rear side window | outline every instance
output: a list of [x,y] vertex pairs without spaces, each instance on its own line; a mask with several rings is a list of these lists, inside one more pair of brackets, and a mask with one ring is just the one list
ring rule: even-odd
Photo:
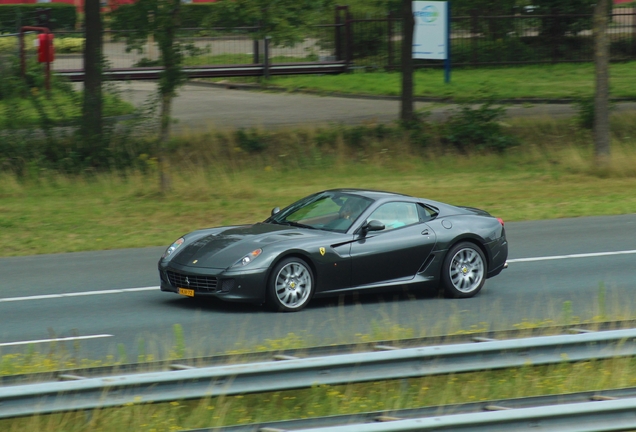
[[433,219],[438,215],[438,211],[437,210],[427,206],[420,204],[417,205],[420,219],[425,222],[429,220]]

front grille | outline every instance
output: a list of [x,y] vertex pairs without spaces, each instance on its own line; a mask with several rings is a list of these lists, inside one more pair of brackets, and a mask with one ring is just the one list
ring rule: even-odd
[[187,275],[171,271],[167,271],[167,276],[169,279],[170,284],[176,287],[192,289],[196,292],[215,292],[217,289],[217,285],[218,279],[214,276]]

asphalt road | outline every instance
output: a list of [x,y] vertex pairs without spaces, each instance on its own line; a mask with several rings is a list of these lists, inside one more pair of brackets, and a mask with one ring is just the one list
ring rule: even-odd
[[[509,328],[524,321],[560,320],[565,317],[564,302],[570,301],[573,316],[588,318],[601,313],[600,304],[604,302],[607,312],[622,318],[633,316],[636,281],[633,268],[636,261],[636,213],[631,215],[510,223],[506,225],[510,244],[510,267],[499,276],[488,280],[484,289],[476,298],[461,300],[444,299],[429,291],[314,300],[305,310],[298,313],[273,313],[255,305],[225,303],[213,300],[198,301],[159,291],[156,263],[164,248],[151,248],[9,258],[0,258],[0,353],[23,351],[27,342],[64,337],[89,337],[57,344],[86,358],[101,358],[107,354],[118,355],[120,343],[130,357],[136,355],[140,340],[144,341],[145,351],[157,355],[165,355],[173,345],[173,324],[181,324],[191,355],[200,355],[268,343],[266,339],[281,339],[291,333],[315,343],[328,341],[353,342],[360,334],[378,335],[380,330],[398,325],[415,329],[416,334],[442,334],[475,326],[493,329]],[[48,342],[35,343],[39,351],[46,352],[53,345]],[[599,284],[604,284],[607,296],[599,303]]]
[[[175,120],[174,129],[176,133],[192,131],[246,127],[286,127],[304,124],[355,124],[379,122],[388,123],[398,120],[401,103],[397,100],[353,98],[299,94],[259,92],[232,89],[192,83],[181,87],[174,103],[173,116]],[[576,111],[572,106],[565,104],[525,104],[508,106],[506,114],[511,117],[532,117],[555,118],[572,116]],[[114,83],[123,98],[140,107],[151,100],[156,91],[156,82],[128,82]],[[431,111],[430,120],[435,121],[445,118],[456,106],[425,102],[416,102],[415,109]],[[636,110],[636,101],[616,104],[614,112]]]

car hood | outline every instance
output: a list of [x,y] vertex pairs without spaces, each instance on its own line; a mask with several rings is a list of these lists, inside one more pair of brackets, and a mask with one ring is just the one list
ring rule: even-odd
[[[186,243],[171,261],[183,265],[196,265],[196,267],[217,268],[224,269],[230,267],[246,255],[256,249],[263,248],[271,244],[286,241],[303,240],[327,234],[327,232],[265,223],[256,223],[258,224],[232,227],[221,231],[217,229],[198,231],[190,243],[186,236]],[[206,231],[211,231],[207,235]]]

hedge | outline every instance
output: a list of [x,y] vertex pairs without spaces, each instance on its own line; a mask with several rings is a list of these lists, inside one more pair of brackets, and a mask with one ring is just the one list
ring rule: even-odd
[[22,4],[0,5],[0,33],[14,33],[18,32],[21,26],[35,26],[38,24],[37,15],[37,9],[51,9],[51,30],[74,30],[76,25],[77,19],[76,9],[73,5],[62,3],[39,3],[37,4]]

